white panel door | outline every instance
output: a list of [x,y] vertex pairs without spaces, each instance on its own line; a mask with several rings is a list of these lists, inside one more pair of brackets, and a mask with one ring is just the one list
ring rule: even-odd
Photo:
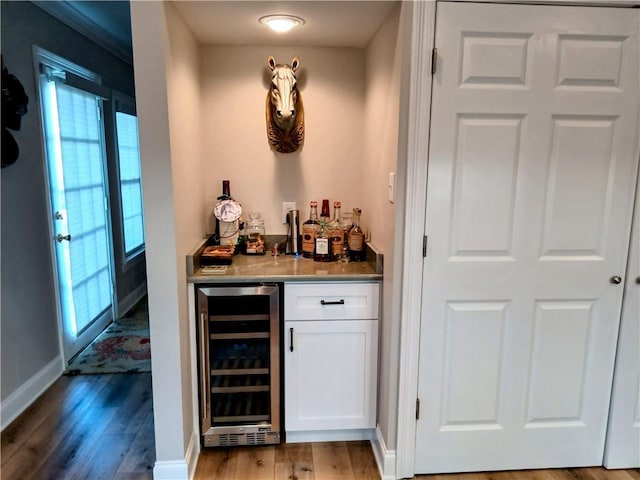
[[607,468],[640,468],[640,187],[637,192],[630,251],[617,352],[605,453],[604,464]]
[[415,473],[599,465],[602,461],[623,287],[610,279],[625,272],[638,158],[638,11],[630,9],[457,3],[438,3],[436,25],[437,71],[434,77],[426,210],[427,257],[424,264],[418,392],[422,407],[416,436]]

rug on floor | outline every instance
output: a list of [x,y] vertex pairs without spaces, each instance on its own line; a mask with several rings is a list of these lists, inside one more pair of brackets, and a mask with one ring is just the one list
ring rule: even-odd
[[145,297],[128,314],[109,325],[100,335],[71,361],[65,372],[66,375],[151,372],[151,366],[150,337],[149,333],[148,310]]

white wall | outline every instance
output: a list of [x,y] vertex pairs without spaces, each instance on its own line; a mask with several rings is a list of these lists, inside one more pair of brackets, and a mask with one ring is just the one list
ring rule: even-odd
[[194,423],[194,413],[192,406],[197,395],[197,387],[192,384],[191,367],[192,346],[190,332],[196,325],[189,325],[189,318],[185,259],[187,254],[203,240],[203,220],[205,216],[204,186],[206,177],[202,175],[204,165],[201,144],[201,98],[199,72],[199,47],[194,37],[182,21],[171,3],[165,4],[170,45],[167,77],[172,173],[176,236],[176,255],[175,259],[178,276],[178,301],[180,353],[182,408],[185,428],[184,433],[184,441],[188,448],[195,448],[188,442],[200,442],[191,427]]
[[[304,220],[309,216],[309,201],[329,198],[333,216],[333,200],[341,200],[344,211],[357,207],[363,207],[363,223],[367,224],[372,218],[370,207],[362,204],[362,179],[369,175],[363,158],[364,88],[364,50],[349,48],[203,46],[201,50],[203,149],[205,168],[202,173],[206,182],[207,211],[210,215],[224,179],[230,179],[231,193],[243,206],[244,212],[261,211],[264,217],[267,234],[286,233],[286,226],[281,223],[281,202],[295,200]],[[294,55],[299,55],[301,65],[298,75],[298,84],[305,108],[305,144],[295,153],[283,154],[272,151],[267,141],[265,118],[266,98],[270,82],[266,59],[272,53],[279,63],[289,63]]]
[[190,379],[190,350],[185,262],[185,254],[201,239],[202,189],[198,174],[200,170],[197,47],[192,35],[175,13],[171,5],[158,2],[132,2],[131,6],[138,113],[140,121],[140,140],[147,247],[147,259],[156,449],[156,466],[153,474],[159,478],[187,478],[185,456],[192,440],[193,428],[192,405],[195,391]]
[[399,133],[402,60],[403,43],[400,34],[400,5],[387,18],[368,45],[366,51],[366,92],[364,156],[366,164],[367,177],[363,186],[363,200],[375,214],[370,220],[371,240],[384,254],[383,311],[380,327],[380,352],[378,406],[378,422],[388,449],[395,448],[396,428],[399,340],[399,314],[395,307],[401,294],[399,277],[396,272],[394,251],[396,228],[397,207],[401,200],[403,192],[401,176],[397,178],[396,204],[389,202],[387,188],[389,172],[398,172],[398,139]]

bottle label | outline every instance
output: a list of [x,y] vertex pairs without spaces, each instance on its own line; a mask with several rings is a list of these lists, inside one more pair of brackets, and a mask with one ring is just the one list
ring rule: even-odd
[[315,243],[315,253],[318,255],[328,255],[329,253],[329,239],[327,238],[316,238]]
[[316,225],[303,225],[302,232],[302,248],[303,252],[307,252],[308,253],[313,254],[314,250],[314,242],[316,234]]
[[350,232],[348,238],[348,246],[351,251],[363,251],[363,237],[362,233],[358,232]]
[[336,257],[342,255],[343,251],[344,243],[344,230],[337,228],[339,229],[328,230],[328,236],[330,237],[331,251],[332,256]]

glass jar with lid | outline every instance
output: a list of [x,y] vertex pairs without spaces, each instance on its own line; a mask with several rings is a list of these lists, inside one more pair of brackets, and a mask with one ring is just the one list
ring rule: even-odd
[[249,213],[249,217],[245,227],[245,253],[248,255],[265,255],[265,228],[263,219],[261,213],[257,212]]

